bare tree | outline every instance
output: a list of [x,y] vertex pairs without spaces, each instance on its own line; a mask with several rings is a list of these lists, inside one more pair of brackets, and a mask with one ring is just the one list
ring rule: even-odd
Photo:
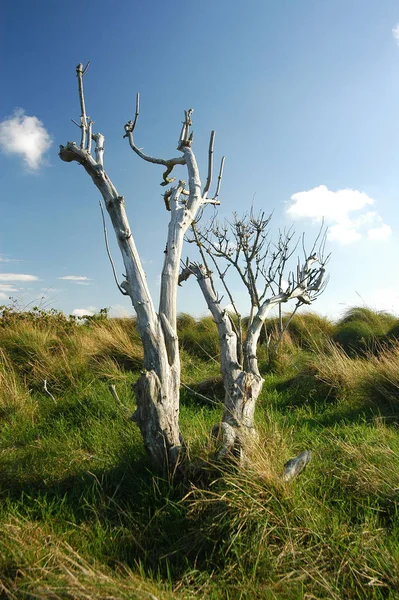
[[[293,313],[302,305],[308,305],[323,292],[326,284],[325,267],[328,257],[324,257],[325,233],[321,230],[310,253],[304,252],[303,263],[298,259],[296,270],[287,272],[287,268],[297,247],[292,230],[280,232],[277,243],[273,244],[268,237],[269,216],[262,212],[256,217],[252,212],[241,219],[235,215],[233,221],[220,223],[214,218],[206,229],[198,229],[196,223],[192,225],[193,236],[189,241],[196,243],[200,251],[202,264],[187,261],[180,274],[179,284],[191,275],[196,277],[219,332],[221,369],[225,389],[224,412],[221,425],[215,426],[215,432],[220,433],[222,444],[218,455],[221,459],[234,449],[243,457],[247,445],[256,435],[254,424],[254,411],[264,380],[258,368],[257,350],[260,334],[266,318],[272,309],[292,300],[297,301]],[[242,332],[241,317],[227,281],[227,274],[231,268],[239,276],[250,298],[250,312],[245,339]],[[237,318],[233,319],[222,306],[222,299],[215,287],[216,279],[216,274]],[[290,478],[297,473],[290,462]]]
[[[125,135],[133,151],[145,161],[165,167],[161,185],[167,186],[176,180],[170,176],[175,166],[181,165],[186,167],[188,184],[182,180],[167,189],[164,195],[165,206],[170,213],[170,217],[161,282],[161,288],[158,312],[156,312],[125,210],[124,197],[120,195],[104,168],[104,136],[100,133],[93,133],[93,121],[87,116],[83,86],[83,79],[88,67],[81,64],[76,67],[81,113],[80,121],[81,137],[80,145],[70,142],[60,148],[59,157],[66,162],[76,162],[82,165],[100,192],[112,223],[123,260],[126,274],[123,282],[117,285],[122,294],[129,296],[137,315],[137,326],[144,348],[144,368],[135,388],[137,404],[137,409],[132,417],[140,428],[145,446],[157,467],[173,471],[178,463],[183,445],[179,424],[180,363],[176,324],[176,305],[177,287],[184,236],[201,207],[207,204],[219,204],[218,197],[223,169],[224,158],[222,160],[215,197],[208,197],[212,179],[213,153],[215,133],[211,134],[209,149],[207,182],[202,190],[199,171],[192,147],[193,135],[191,131],[193,109],[186,111],[178,143],[179,156],[174,158],[155,158],[146,154],[136,146],[133,135],[139,114],[139,98],[137,94],[135,118],[125,125]],[[94,157],[91,151],[94,141]]]

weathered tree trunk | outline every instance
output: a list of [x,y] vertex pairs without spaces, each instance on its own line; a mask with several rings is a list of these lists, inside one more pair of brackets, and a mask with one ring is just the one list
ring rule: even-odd
[[225,388],[224,410],[221,424],[213,427],[213,432],[219,434],[221,447],[218,453],[218,458],[224,458],[227,454],[231,452],[241,460],[245,459],[246,452],[258,437],[255,429],[254,418],[255,409],[257,400],[263,385],[263,378],[254,375],[243,371],[239,371],[233,376],[223,375],[224,388]]
[[[176,311],[177,289],[181,256],[185,233],[195,218],[200,207],[207,203],[218,204],[217,198],[223,167],[222,163],[215,197],[207,199],[211,179],[214,133],[212,131],[209,152],[207,184],[202,192],[199,172],[194,154],[191,148],[192,138],[190,131],[192,110],[186,111],[178,147],[182,155],[176,158],[168,159],[155,158],[147,155],[134,144],[133,133],[139,113],[139,95],[136,101],[136,112],[134,122],[129,121],[125,126],[125,132],[131,147],[143,160],[166,167],[161,185],[167,185],[175,180],[168,177],[176,165],[186,165],[188,178],[188,190],[184,181],[179,181],[177,185],[168,189],[164,196],[165,204],[171,215],[165,252],[165,257],[161,280],[161,290],[158,314],[155,309],[125,211],[124,198],[120,196],[104,169],[104,136],[100,133],[92,134],[92,121],[87,117],[83,91],[83,76],[86,69],[80,63],[76,70],[78,81],[81,110],[81,126],[82,136],[80,146],[73,142],[68,142],[66,146],[61,146],[59,156],[65,162],[76,162],[82,165],[101,193],[113,226],[125,268],[125,280],[118,287],[123,294],[129,296],[137,315],[137,328],[144,348],[144,368],[135,387],[137,408],[132,418],[139,427],[148,453],[159,470],[166,468],[171,472],[175,470],[180,458],[183,442],[179,425],[180,362],[177,334]],[[95,142],[95,159],[91,154],[91,141]]]
[[75,161],[81,163],[103,196],[104,202],[114,228],[126,271],[126,278],[120,286],[130,298],[137,315],[137,328],[143,344],[144,356],[144,370],[136,386],[137,409],[134,418],[141,431],[145,446],[154,463],[160,469],[167,468],[174,469],[182,446],[179,424],[179,403],[180,365],[177,344],[177,337],[171,330],[165,335],[160,318],[155,311],[144,273],[129,225],[124,205],[124,199],[118,193],[104,170],[85,149],[79,148],[76,144],[69,142],[66,146],[60,148],[60,158],[67,162]]
[[238,362],[238,338],[229,315],[221,306],[212,284],[210,274],[203,265],[191,264],[181,272],[180,280],[186,280],[192,273],[196,277],[218,329],[220,346],[220,354],[221,370],[225,392],[223,420],[213,428],[213,434],[219,437],[220,447],[217,457],[221,459],[231,452],[243,459],[247,448],[256,438],[254,419],[255,406],[263,385],[263,380],[257,368],[257,362],[244,361],[252,368],[248,370]]
[[229,314],[220,306],[220,302],[213,285],[211,273],[202,265],[191,263],[181,273],[180,280],[186,280],[192,273],[196,278],[218,329],[220,346],[220,361],[225,393],[223,418],[221,422],[213,428],[213,434],[220,438],[220,448],[218,452],[218,458],[223,458],[232,452],[241,460],[245,459],[246,452],[257,437],[254,421],[254,415],[257,401],[262,389],[264,381],[259,371],[257,356],[257,345],[263,324],[267,316],[274,306],[287,301],[292,297],[296,297],[304,291],[295,289],[289,293],[282,293],[265,300],[250,321],[245,342],[243,346],[243,365],[239,364],[238,357],[238,337]]
[[154,370],[143,370],[137,382],[134,387],[136,396],[137,408],[132,417],[139,427],[147,450],[151,457],[154,464],[162,467],[166,466],[168,471],[173,472],[177,466],[180,458],[183,445],[183,439],[180,432],[179,423],[179,405],[180,369],[174,365],[167,368],[165,372],[159,374]]

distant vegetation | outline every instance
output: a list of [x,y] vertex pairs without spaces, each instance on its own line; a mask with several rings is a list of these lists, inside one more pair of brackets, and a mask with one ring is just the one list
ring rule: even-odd
[[[135,408],[131,385],[139,376],[143,354],[133,319],[108,319],[106,312],[81,320],[53,311],[21,311],[3,306],[0,317],[0,598],[97,599],[279,599],[382,599],[399,597],[399,429],[399,318],[362,307],[352,308],[336,323],[312,313],[295,316],[273,362],[269,360],[266,344],[259,350],[265,385],[256,414],[261,438],[247,469],[214,464],[210,429],[221,412],[223,391],[219,375],[218,332],[212,320],[180,315],[178,324],[182,359],[182,426],[192,464],[183,481],[171,484],[150,472],[139,431],[128,418]],[[301,476],[291,484],[282,484],[280,475],[285,461],[305,447],[313,450],[313,460]],[[274,342],[275,320],[267,321],[268,346]],[[114,384],[121,402],[115,402],[107,385]]]

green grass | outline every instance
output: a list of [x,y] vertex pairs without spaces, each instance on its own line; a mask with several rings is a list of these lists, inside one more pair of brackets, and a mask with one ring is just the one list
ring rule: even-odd
[[[96,319],[80,326],[53,314],[51,318],[11,317],[0,329],[0,598],[97,599],[193,599],[393,599],[399,597],[399,434],[398,429],[399,349],[393,340],[376,352],[349,357],[333,340],[335,326],[312,315],[298,321],[273,373],[265,374],[265,384],[256,412],[260,438],[246,466],[214,464],[210,428],[220,417],[222,408],[214,324],[208,319],[198,322],[186,315],[181,316],[182,380],[190,389],[182,388],[181,424],[190,460],[184,481],[172,482],[155,475],[149,467],[138,430],[111,397],[107,385],[114,382],[123,406],[135,410],[131,386],[138,376],[142,354],[133,321]],[[283,484],[280,477],[285,461],[307,447],[313,451],[313,461],[294,483]],[[43,390],[44,377],[55,402]],[[393,328],[385,314],[386,334]],[[198,390],[208,401],[192,392]]]

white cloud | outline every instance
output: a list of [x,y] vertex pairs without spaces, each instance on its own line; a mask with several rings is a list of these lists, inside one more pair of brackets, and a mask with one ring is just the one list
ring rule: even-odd
[[368,239],[373,240],[381,241],[386,240],[392,235],[392,230],[390,226],[386,224],[382,224],[380,227],[372,228],[368,230],[367,235]]
[[76,282],[77,281],[82,281],[89,280],[89,278],[85,276],[79,276],[70,275],[66,276],[60,277],[58,279],[64,280],[68,280]]
[[16,154],[22,156],[29,169],[33,170],[37,170],[40,166],[43,160],[44,153],[48,150],[52,143],[50,136],[43,124],[36,116],[26,116],[23,109],[15,109],[13,116],[7,118],[0,122],[0,150],[7,154]]
[[323,218],[337,222],[341,222],[347,218],[349,213],[363,208],[368,205],[373,204],[373,199],[369,198],[365,193],[357,190],[345,189],[334,192],[329,190],[324,184],[310,190],[296,193],[291,196],[292,203],[286,212],[294,218],[311,218],[319,223]]
[[[95,311],[88,309],[81,308],[77,308],[73,310],[72,314],[78,317],[91,316],[95,315]],[[92,308],[94,307],[89,307]]]
[[26,274],[4,273],[0,273],[0,282],[5,282],[20,281],[25,282],[34,281],[38,281],[38,277],[33,275]]
[[361,239],[361,235],[355,228],[351,227],[346,224],[337,224],[330,227],[328,231],[328,239],[339,242],[346,245]]
[[328,238],[343,244],[348,244],[358,241],[366,235],[368,239],[377,240],[387,239],[392,231],[389,225],[383,223],[381,216],[375,211],[367,211],[359,214],[359,212],[374,204],[374,200],[365,193],[358,190],[346,189],[331,191],[324,184],[312,189],[296,193],[291,196],[291,202],[286,211],[288,215],[295,219],[310,219],[316,223],[320,223],[324,219],[327,225],[329,225]]
[[90,283],[89,282],[93,280],[85,276],[81,276],[69,275],[67,276],[60,277],[57,279],[62,280],[66,280],[78,285],[90,285]]
[[0,284],[0,292],[5,292],[10,293],[18,291],[18,288],[11,284]]
[[399,46],[399,23],[397,23],[395,27],[392,30],[392,32],[393,36],[398,44]]

